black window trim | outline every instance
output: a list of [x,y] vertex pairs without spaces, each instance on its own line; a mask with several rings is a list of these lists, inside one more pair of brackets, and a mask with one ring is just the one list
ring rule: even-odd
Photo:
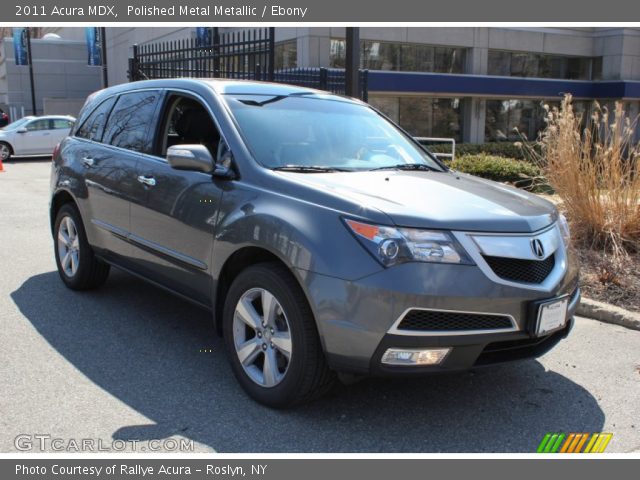
[[[81,126],[96,109],[106,101],[112,98],[117,97],[107,116],[106,121],[107,122],[120,96],[125,94],[138,92],[151,91],[156,91],[160,92],[162,96],[156,107],[152,121],[155,125],[155,130],[154,137],[157,136],[159,125],[158,116],[161,106],[163,109],[167,97],[172,93],[177,93],[193,97],[203,105],[211,117],[220,135],[221,139],[223,139],[230,151],[232,151],[231,145],[223,131],[220,122],[210,106],[203,96],[193,91],[177,87],[148,87],[128,90],[115,93],[106,97],[95,107],[90,112],[83,120],[82,124],[76,122],[73,134],[74,138],[81,141],[91,143],[97,143],[103,146],[119,151],[131,153],[143,156],[147,159],[167,164],[166,158],[157,155],[155,145],[156,138],[154,138],[154,147],[152,153],[144,152],[137,152],[120,147],[104,143],[102,137],[99,142],[97,141],[77,136],[77,132]],[[223,108],[227,108],[223,101]],[[239,172],[237,172],[239,179]]]
[[103,128],[102,134],[99,140],[94,140],[78,136],[78,132],[82,129],[91,116],[104,104],[109,101],[115,98],[114,102],[110,109],[106,112],[105,119],[104,127],[105,127],[114,108],[118,101],[120,94],[115,94],[106,97],[101,101],[86,115],[81,124],[77,124],[72,135],[75,138],[91,142],[102,144],[104,133],[105,128]]
[[152,124],[157,123],[158,108],[164,103],[165,88],[159,87],[151,88],[153,87],[146,87],[148,88],[135,89],[123,91],[116,94],[118,97],[114,103],[107,117],[100,141],[100,144],[116,148],[132,153],[148,155],[152,155],[154,147],[154,138],[151,139],[151,152],[137,151],[104,142],[104,135],[106,131],[106,127],[114,110],[122,96],[130,94],[148,92],[158,92],[159,98],[156,104],[150,120],[147,124],[144,137],[149,140],[150,128]]
[[[167,103],[171,96],[176,94],[180,96],[191,98],[201,104],[210,116],[214,124],[218,131],[220,137],[231,151],[230,145],[221,128],[220,123],[207,101],[199,94],[193,91],[181,88],[167,87],[163,87],[164,97],[158,106],[159,110],[156,111],[157,120],[155,124],[155,128],[153,144],[153,151],[146,155],[165,164],[168,163],[165,157],[161,157],[159,146],[162,124],[161,120],[167,108]],[[214,158],[214,162],[218,159]]]
[[[114,103],[105,118],[105,127],[106,127],[114,108],[122,95],[123,95],[148,91],[155,91],[159,93],[161,97],[157,104],[151,121],[155,121],[156,115],[158,111],[158,106],[165,101],[162,97],[167,89],[163,87],[148,87],[144,88],[139,88],[118,92],[107,96],[94,107],[84,118],[80,117],[83,123],[75,122],[72,136],[77,139],[108,146],[131,152],[147,155],[151,155],[146,152],[138,152],[120,147],[104,143],[104,128],[102,134],[102,135],[99,141],[80,137],[77,134],[81,127],[82,128],[91,115],[102,105],[107,101],[115,98]],[[144,135],[148,135],[148,129]]]

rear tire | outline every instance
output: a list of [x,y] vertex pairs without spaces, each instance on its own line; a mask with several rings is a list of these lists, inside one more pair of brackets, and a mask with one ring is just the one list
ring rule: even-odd
[[232,369],[238,381],[249,396],[260,403],[275,408],[285,408],[308,402],[328,391],[334,383],[335,375],[327,366],[313,315],[305,296],[296,280],[284,266],[275,262],[253,265],[240,273],[233,282],[226,297],[223,314],[223,327],[224,339]]
[[59,275],[67,287],[74,290],[85,290],[97,288],[105,282],[109,274],[110,266],[97,258],[87,240],[86,233],[79,213],[75,205],[68,203],[61,207],[56,216],[54,227],[54,243],[55,257]]

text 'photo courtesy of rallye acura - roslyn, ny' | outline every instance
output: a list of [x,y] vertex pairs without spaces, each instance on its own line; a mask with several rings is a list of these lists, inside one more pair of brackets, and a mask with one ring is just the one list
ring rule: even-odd
[[58,273],[68,287],[78,290],[96,288],[106,280],[111,267],[123,269],[210,310],[218,332],[223,336],[235,377],[250,396],[267,406],[287,407],[306,402],[327,391],[337,377],[411,375],[463,370],[501,362],[536,357],[548,351],[570,332],[579,298],[577,259],[569,246],[568,224],[552,204],[527,192],[450,170],[389,119],[361,101],[298,87],[257,82],[177,79],[136,82],[101,90],[88,99],[68,137],[55,149],[52,167],[50,215]]

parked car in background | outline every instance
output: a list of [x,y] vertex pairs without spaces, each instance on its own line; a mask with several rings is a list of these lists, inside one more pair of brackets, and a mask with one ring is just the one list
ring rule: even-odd
[[268,406],[283,407],[305,402],[326,391],[338,372],[344,375],[400,375],[442,372],[540,356],[568,335],[579,300],[577,257],[569,247],[568,225],[553,204],[525,191],[450,170],[401,129],[365,103],[305,88],[256,82],[178,79],[128,83],[98,92],[87,100],[76,126],[52,156],[50,219],[59,278],[71,289],[84,290],[103,285],[112,266],[124,269],[211,311],[218,331],[223,335],[235,377],[250,396]]
[[75,117],[69,116],[50,115],[52,116],[28,116],[11,123],[0,130],[0,158],[4,161],[11,157],[38,156],[51,155],[56,145],[62,141],[69,133],[75,121]]
[[10,121],[10,117],[9,116],[4,110],[0,109],[0,128],[3,128],[8,125]]

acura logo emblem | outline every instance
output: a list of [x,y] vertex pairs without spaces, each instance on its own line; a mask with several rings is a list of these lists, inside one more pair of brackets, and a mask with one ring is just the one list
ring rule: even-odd
[[545,254],[543,245],[540,239],[536,238],[531,241],[531,247],[533,252],[535,256],[541,259],[543,258]]

